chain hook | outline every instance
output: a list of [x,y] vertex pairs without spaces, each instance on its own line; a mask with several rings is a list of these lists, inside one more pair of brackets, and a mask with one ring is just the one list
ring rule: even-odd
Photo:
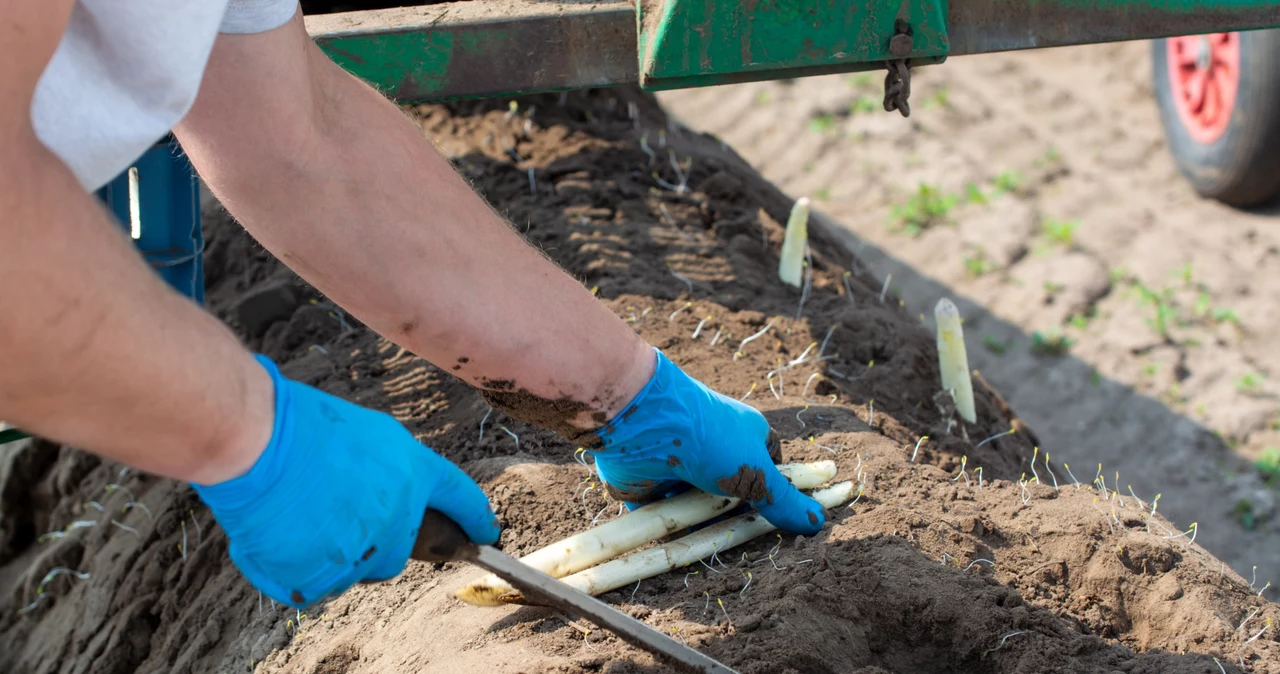
[[909,100],[911,87],[910,79],[911,73],[907,57],[913,49],[912,31],[909,23],[898,19],[895,23],[895,33],[889,41],[889,54],[895,58],[886,62],[887,72],[885,83],[884,110],[889,111],[898,110],[904,118],[910,116]]

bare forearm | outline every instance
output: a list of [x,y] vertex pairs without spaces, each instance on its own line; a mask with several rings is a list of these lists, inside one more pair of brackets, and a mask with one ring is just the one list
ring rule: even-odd
[[0,417],[29,431],[81,447],[150,472],[193,481],[214,481],[246,470],[271,435],[271,382],[230,332],[196,306],[167,288],[144,264],[121,231],[58,160],[30,135],[6,146],[0,191],[0,304]]
[[[178,130],[182,142],[203,176],[233,214],[267,247],[316,287],[380,333],[483,389],[523,389],[541,398],[578,401],[591,409],[582,415],[581,426],[597,426],[636,393],[653,369],[653,353],[631,330],[578,283],[528,245],[477,196],[394,105],[326,60],[308,44],[310,65],[310,98],[321,102],[293,112],[294,137],[281,137],[281,124],[256,123],[246,100],[278,99],[278,92],[245,91],[244,82],[219,81],[219,68],[208,73],[196,110]],[[227,125],[238,129],[234,142],[220,129]],[[219,95],[234,88],[236,96]]]

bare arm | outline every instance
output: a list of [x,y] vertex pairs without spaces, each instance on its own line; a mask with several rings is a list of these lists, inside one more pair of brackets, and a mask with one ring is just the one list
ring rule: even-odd
[[93,197],[85,193],[69,169],[36,138],[29,115],[34,87],[66,27],[71,1],[10,3],[0,21],[0,46],[6,66],[0,77],[0,232],[0,417],[29,431],[78,446],[145,470],[181,479],[212,482],[243,472],[252,464],[272,433],[272,390],[270,380],[230,332],[203,311],[165,286],[141,259],[119,227]]
[[[195,107],[176,132],[203,177],[226,206],[260,242],[321,291],[383,335],[485,390],[493,402],[503,405],[505,382],[550,401],[568,399],[578,428],[598,427],[639,391],[654,371],[654,353],[633,331],[575,281],[523,241],[455,172],[397,107],[335,65],[310,41],[298,14],[289,24],[264,34],[219,36]],[[572,430],[547,417],[534,420],[572,436]]]

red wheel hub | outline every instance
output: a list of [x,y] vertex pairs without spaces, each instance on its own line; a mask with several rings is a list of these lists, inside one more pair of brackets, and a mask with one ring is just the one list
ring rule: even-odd
[[1200,143],[1209,144],[1221,137],[1228,125],[1238,90],[1240,69],[1239,33],[1217,33],[1207,35],[1167,38],[1169,76],[1175,105],[1182,123],[1190,135]]

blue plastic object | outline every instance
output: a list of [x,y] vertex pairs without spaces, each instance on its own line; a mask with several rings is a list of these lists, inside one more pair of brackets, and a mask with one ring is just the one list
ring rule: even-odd
[[821,530],[826,517],[822,505],[802,493],[781,474],[770,455],[771,429],[765,417],[752,407],[722,395],[689,376],[656,348],[657,363],[653,377],[628,405],[598,433],[604,448],[594,452],[597,471],[612,495],[633,506],[661,498],[687,484],[714,494],[742,497],[774,526],[797,534],[811,535]]
[[260,355],[256,357],[273,379],[275,394],[274,426],[269,444],[246,474],[214,485],[193,485],[228,536],[230,557],[253,586],[275,600],[300,609],[341,592],[358,581],[386,580],[399,574],[406,566],[428,507],[440,512],[458,525],[475,543],[492,544],[499,539],[499,524],[482,490],[464,471],[423,445],[391,415],[364,408],[281,375],[274,363]]
[[130,168],[99,190],[98,195],[132,235],[138,248],[152,267],[172,286],[182,294],[202,305],[204,298],[204,278],[202,261],[203,239],[201,228],[198,182],[194,170],[174,139],[168,137],[151,148]]

